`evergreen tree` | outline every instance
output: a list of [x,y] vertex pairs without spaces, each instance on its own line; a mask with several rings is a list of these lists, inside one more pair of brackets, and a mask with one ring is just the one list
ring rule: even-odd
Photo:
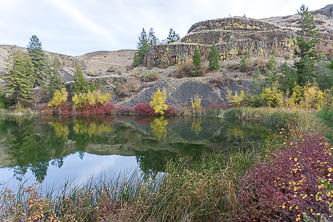
[[176,41],[180,39],[180,36],[177,34],[176,33],[173,29],[174,28],[170,28],[168,36],[166,40],[168,44]]
[[200,52],[198,48],[199,47],[196,47],[194,53],[193,57],[192,57],[194,69],[194,71],[193,75],[196,76],[201,76],[202,72],[201,71],[201,63]]
[[290,94],[288,96],[292,94],[294,88],[296,84],[297,86],[297,79],[296,72],[292,70],[291,69],[288,65],[288,64],[285,63],[283,67],[282,74],[283,75],[280,75],[278,80],[279,84],[279,88],[286,94],[286,93]]
[[29,56],[25,55],[18,51],[12,51],[8,58],[6,72],[3,77],[5,82],[4,87],[4,93],[7,100],[12,104],[19,108],[30,104],[32,100],[33,90],[33,83],[34,79],[33,76],[34,70],[32,62]]
[[137,46],[138,51],[135,53],[134,60],[134,67],[138,66],[142,64],[143,64],[144,58],[149,49],[149,44],[147,34],[144,28],[143,29],[139,37],[139,40]]
[[74,74],[74,89],[75,93],[87,93],[89,89],[89,85],[88,81],[84,78],[82,70],[80,66],[77,66],[76,70]]
[[159,43],[159,39],[155,36],[155,32],[154,32],[153,28],[150,28],[149,34],[148,37],[148,43],[149,47],[151,47],[155,46]]
[[210,52],[208,57],[209,63],[209,70],[218,70],[220,67],[219,62],[219,58],[218,51],[215,44],[212,44],[214,45],[210,48]]
[[55,68],[56,67],[51,67],[48,71],[50,77],[45,88],[46,100],[48,101],[52,98],[54,93],[57,90],[61,90],[63,87],[64,89],[64,83],[62,80],[61,76],[60,71]]
[[34,76],[34,87],[43,85],[44,81],[47,81],[49,70],[48,63],[44,52],[42,49],[42,43],[41,43],[36,35],[34,35],[30,38],[30,42],[27,48],[34,68],[33,78]]
[[299,34],[295,42],[298,47],[295,51],[295,55],[299,57],[299,61],[296,61],[294,65],[296,71],[297,79],[297,84],[303,86],[308,82],[312,82],[316,76],[315,69],[315,63],[318,58],[318,53],[315,49],[316,45],[320,42],[318,37],[319,33],[317,28],[312,14],[308,10],[308,8],[302,5],[298,13],[301,17],[300,24],[301,29],[298,34]]

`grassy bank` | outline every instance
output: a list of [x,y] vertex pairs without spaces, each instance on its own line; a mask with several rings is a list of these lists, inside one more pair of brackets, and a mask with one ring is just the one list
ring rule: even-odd
[[[305,219],[304,213],[309,217],[317,219],[321,217],[329,218],[328,212],[331,208],[328,202],[331,194],[327,185],[333,177],[330,175],[332,163],[328,146],[320,135],[325,129],[316,118],[314,112],[299,110],[236,108],[224,112],[224,118],[233,121],[244,121],[256,123],[276,128],[279,132],[261,144],[255,144],[249,149],[244,150],[240,149],[225,153],[221,152],[206,155],[195,161],[183,158],[175,162],[169,162],[166,168],[165,176],[157,180],[141,180],[139,176],[135,174],[130,179],[123,181],[119,179],[93,182],[82,186],[73,188],[67,187],[60,193],[51,195],[44,195],[35,187],[23,188],[16,194],[4,189],[0,198],[0,217],[11,220],[56,221],[163,221],[217,221],[236,220],[240,221],[257,220],[264,217],[268,220],[288,219],[292,220]],[[295,198],[298,190],[306,192],[308,196],[317,194],[318,204],[311,204],[316,199],[309,199],[310,205],[303,201],[302,192]],[[278,177],[285,182],[277,184],[261,183],[267,181],[276,181]],[[300,170],[293,172],[288,172],[298,166]],[[268,194],[272,194],[275,199],[270,201]],[[301,180],[305,174],[300,172],[306,172],[306,180]],[[290,203],[294,198],[299,201]],[[300,181],[306,183],[301,186]],[[322,180],[317,180],[318,175]],[[289,191],[283,193],[283,189]],[[256,218],[250,216],[255,214]],[[310,166],[312,170],[307,170]]]
[[0,118],[6,119],[7,118],[17,118],[15,117],[22,118],[27,118],[36,117],[38,114],[38,112],[30,109],[12,110],[6,109],[0,109]]

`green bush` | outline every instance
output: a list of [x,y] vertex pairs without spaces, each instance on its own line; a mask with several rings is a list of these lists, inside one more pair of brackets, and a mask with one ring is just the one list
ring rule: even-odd
[[87,75],[93,77],[95,77],[99,75],[97,74],[92,72],[88,72]]
[[251,107],[262,107],[264,104],[264,102],[260,96],[261,95],[252,95],[248,97],[246,101],[246,104]]
[[4,96],[2,95],[0,95],[0,108],[4,108],[5,106]]
[[220,67],[219,60],[219,56],[218,51],[215,44],[210,48],[210,50],[208,59],[209,61],[209,70],[218,70]]
[[158,78],[159,78],[157,73],[156,72],[153,72],[143,75],[140,77],[141,81],[146,82],[150,82],[158,80]]
[[194,69],[193,75],[194,77],[201,76],[202,74],[201,67],[201,63],[200,52],[198,48],[196,48],[194,52],[193,59],[192,57],[193,61],[193,65]]
[[270,58],[268,62],[267,67],[267,68],[272,71],[275,71],[277,68],[277,62],[275,57],[273,56],[271,57]]
[[240,63],[240,70],[241,72],[245,72],[249,71],[249,70],[251,66],[250,56],[249,55],[245,55],[241,58]]
[[116,70],[112,65],[108,68],[107,72],[108,72],[112,73],[116,71]]

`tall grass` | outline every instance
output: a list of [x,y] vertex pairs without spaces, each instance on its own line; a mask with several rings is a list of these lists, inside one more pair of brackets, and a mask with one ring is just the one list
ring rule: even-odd
[[240,108],[236,108],[228,110],[224,113],[224,118],[228,120],[237,121],[243,121],[260,124],[271,127],[279,129],[288,127],[292,127],[302,131],[323,131],[323,125],[319,123],[318,119],[315,117],[317,112],[310,110],[299,109],[279,108],[253,108],[244,107]]

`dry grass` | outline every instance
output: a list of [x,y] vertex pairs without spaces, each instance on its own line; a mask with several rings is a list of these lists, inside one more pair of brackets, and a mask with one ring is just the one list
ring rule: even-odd
[[120,85],[119,94],[121,96],[128,96],[132,93],[138,92],[141,87],[141,81],[136,78],[132,77],[127,80],[126,83]]

